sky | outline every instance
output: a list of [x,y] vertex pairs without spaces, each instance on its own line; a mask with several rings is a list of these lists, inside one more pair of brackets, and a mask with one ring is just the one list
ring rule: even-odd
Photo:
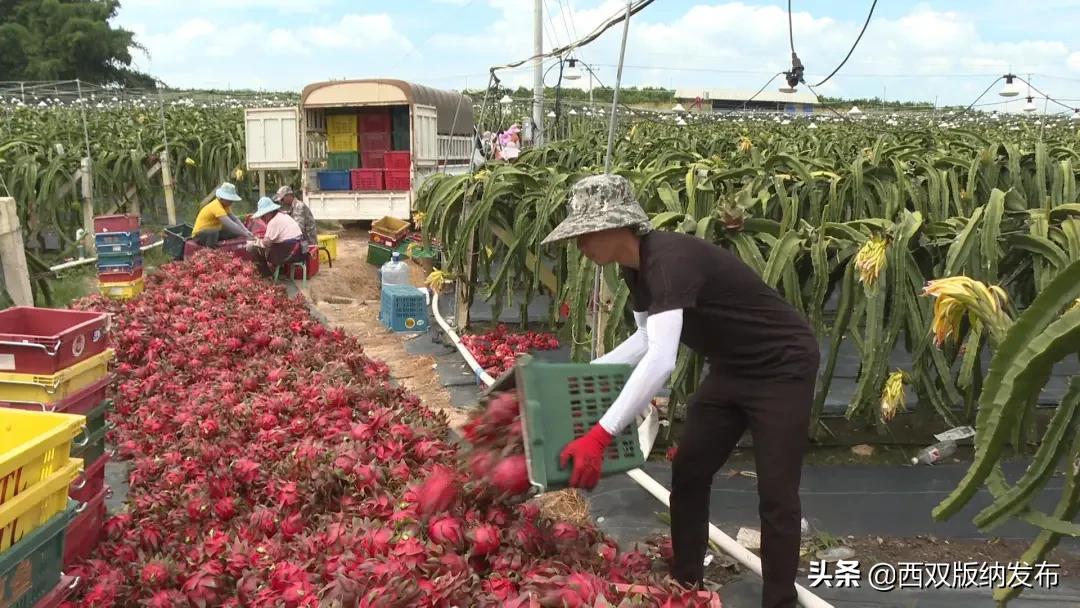
[[[441,88],[484,88],[489,68],[532,56],[533,0],[124,0],[114,23],[133,31],[146,52],[137,52],[135,65],[175,87],[299,90],[306,84],[330,79],[393,77]],[[969,0],[933,1],[880,0],[862,40],[841,72],[816,90],[821,95],[969,104],[999,76],[1009,71],[1028,77],[1034,86],[1068,105],[1080,105],[1080,39],[1075,36],[1075,24],[1080,22],[1080,1]],[[657,0],[630,20],[623,85],[757,90],[774,74],[790,67],[790,55],[786,1]],[[806,68],[806,82],[816,83],[841,62],[865,21],[872,0],[793,0],[794,47]],[[545,51],[577,39],[626,7],[623,0],[543,0]],[[594,68],[597,82],[614,85],[622,29],[620,24],[577,53],[579,58]],[[531,67],[498,73],[506,86],[532,86]],[[1001,102],[996,85],[979,103]],[[1023,97],[1006,107],[988,106],[984,109],[1019,110]],[[558,70],[553,70],[546,82],[554,86]],[[587,88],[587,78],[567,85]]]

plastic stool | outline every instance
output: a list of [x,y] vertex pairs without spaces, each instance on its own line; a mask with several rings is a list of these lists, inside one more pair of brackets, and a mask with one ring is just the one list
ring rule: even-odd
[[[307,274],[307,260],[294,262],[286,264],[290,269],[289,277],[293,276],[292,270],[299,268],[302,273],[302,288],[306,288]],[[276,283],[279,279],[279,274],[282,266],[275,267],[274,276],[274,280]]]
[[332,260],[330,256],[330,252],[328,248],[326,247],[319,247],[318,250],[320,252],[326,252],[327,256],[327,261],[329,269],[330,268],[332,268]]

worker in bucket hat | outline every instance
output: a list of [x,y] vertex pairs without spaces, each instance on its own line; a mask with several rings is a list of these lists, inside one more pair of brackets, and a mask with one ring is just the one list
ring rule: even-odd
[[289,263],[303,260],[306,249],[303,244],[303,234],[301,228],[293,218],[283,211],[281,206],[267,197],[263,197],[259,200],[256,212],[252,215],[252,219],[263,219],[266,223],[265,236],[250,243],[251,248],[255,250],[255,263],[262,275],[269,277],[277,267]]
[[216,248],[219,242],[240,237],[255,238],[252,234],[232,212],[232,204],[243,199],[238,195],[235,185],[225,182],[215,190],[215,198],[202,207],[197,215],[193,229],[192,238],[202,246]]
[[818,344],[806,319],[734,254],[701,238],[681,233],[653,230],[627,179],[610,174],[582,178],[571,189],[568,217],[545,238],[544,244],[573,239],[585,257],[600,265],[617,263],[630,292],[637,332],[593,363],[622,363],[636,366],[619,395],[594,428],[564,448],[561,456],[563,467],[573,463],[571,485],[591,489],[599,482],[604,454],[611,442],[645,410],[673,373],[680,343],[705,357],[709,372],[688,403],[687,417],[673,462],[670,510],[673,548],[672,577],[686,585],[702,584],[708,530],[709,502],[713,476],[723,466],[746,429],[753,435],[762,531],[763,608],[795,608],[801,533],[800,480],[819,359]]

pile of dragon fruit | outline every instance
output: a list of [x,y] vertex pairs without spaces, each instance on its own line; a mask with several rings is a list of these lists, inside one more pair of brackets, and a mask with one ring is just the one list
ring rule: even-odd
[[497,377],[513,367],[518,356],[534,351],[555,350],[559,348],[559,341],[553,334],[542,332],[512,332],[503,324],[499,324],[489,332],[461,336],[461,341],[482,368],[491,376]]
[[[146,291],[133,301],[117,302],[91,296],[75,307],[114,312],[113,339],[119,361],[110,442],[129,466],[130,487],[125,510],[106,521],[106,537],[91,558],[72,572],[84,581],[73,605],[92,607],[119,606],[432,607],[471,606],[705,606],[694,594],[663,582],[644,553],[620,550],[595,529],[547,519],[525,493],[529,486],[519,440],[505,430],[520,429],[513,396],[496,397],[471,420],[466,432],[478,445],[467,452],[450,443],[445,419],[390,382],[387,366],[367,357],[357,340],[314,321],[303,301],[256,277],[253,267],[224,253],[206,251],[148,277]],[[654,593],[626,593],[617,583],[649,584]]]

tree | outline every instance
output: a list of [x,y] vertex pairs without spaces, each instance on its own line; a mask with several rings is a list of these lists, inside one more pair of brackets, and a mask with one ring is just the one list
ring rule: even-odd
[[132,49],[142,49],[135,41],[133,32],[111,26],[108,20],[116,15],[120,5],[119,0],[0,0],[0,80],[59,80],[80,79],[99,84],[116,84],[132,87],[153,87],[154,81],[152,77],[132,69]]

